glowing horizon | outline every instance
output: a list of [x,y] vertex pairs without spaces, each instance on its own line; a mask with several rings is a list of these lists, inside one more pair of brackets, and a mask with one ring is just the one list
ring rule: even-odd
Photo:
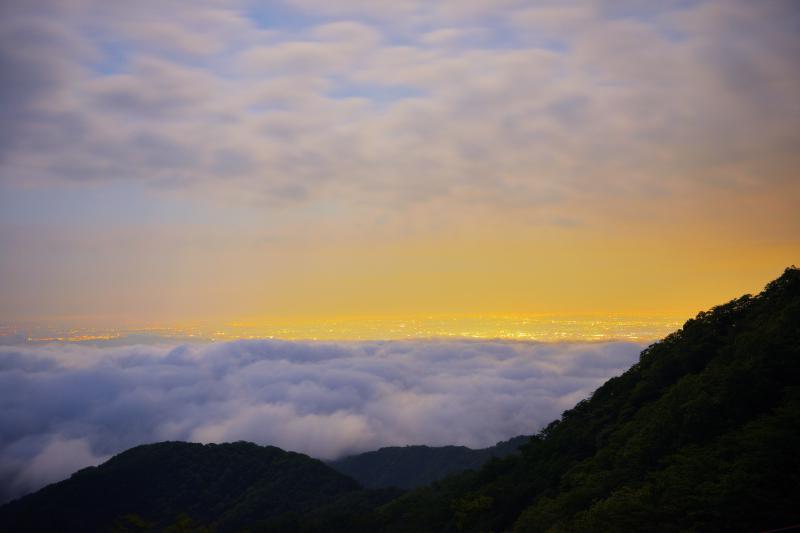
[[156,324],[122,327],[76,326],[61,326],[41,323],[9,325],[0,328],[0,339],[21,336],[25,342],[97,342],[119,340],[135,342],[137,338],[150,337],[164,341],[221,341],[265,338],[283,340],[316,341],[360,341],[451,338],[491,340],[531,340],[544,342],[629,341],[651,341],[659,339],[679,328],[687,317],[669,316],[575,316],[535,315],[469,316],[379,317],[352,317],[333,319],[263,319],[216,324],[205,322],[178,324]]

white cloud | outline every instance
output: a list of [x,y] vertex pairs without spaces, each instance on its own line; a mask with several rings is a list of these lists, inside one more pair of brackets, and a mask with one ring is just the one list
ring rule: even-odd
[[[793,116],[800,79],[794,66],[798,43],[779,6],[769,9],[750,3],[699,2],[695,7],[629,8],[635,15],[624,16],[590,2],[536,6],[523,2],[387,2],[341,2],[326,12],[316,0],[296,0],[298,4],[330,18],[299,28],[260,29],[241,7],[209,3],[197,8],[139,6],[39,8],[12,5],[4,21],[6,78],[17,81],[3,90],[10,106],[1,143],[6,155],[2,180],[18,182],[132,179],[201,191],[208,196],[246,197],[250,201],[293,203],[299,198],[280,194],[288,181],[307,192],[302,201],[326,200],[346,204],[354,214],[367,205],[394,206],[428,202],[432,194],[406,194],[411,188],[434,193],[457,215],[466,198],[496,207],[498,200],[538,202],[544,189],[559,191],[559,203],[623,186],[646,197],[655,188],[665,191],[699,183],[730,186],[791,179],[794,174],[797,136]],[[375,10],[391,20],[430,10],[437,16],[397,35],[391,22],[365,24],[357,16]],[[254,163],[232,183],[209,154],[234,148]],[[161,151],[190,155],[177,166],[172,159],[144,157],[130,137],[142,134],[164,139]],[[262,135],[261,124],[276,119],[304,132],[303,138]],[[490,22],[462,21],[461,14],[488,11],[497,16]],[[343,9],[352,20],[338,19]]]
[[330,343],[240,341],[221,344],[100,348],[76,345],[0,346],[0,483],[2,500],[26,492],[137,444],[165,440],[220,442],[244,439],[328,458],[390,445],[413,444],[487,446],[517,434],[531,434],[590,393],[606,379],[621,372],[636,360],[640,345],[625,343],[587,344],[548,344],[500,341],[417,341]]
[[441,28],[421,35],[420,41],[427,45],[434,46],[443,46],[441,47],[455,46],[467,42],[472,44],[487,39],[488,33],[484,28]]
[[92,454],[88,438],[80,438],[66,439],[59,435],[55,435],[46,440],[39,441],[47,444],[29,461],[18,465],[19,469],[13,477],[10,488],[10,492],[24,493],[39,487],[65,479],[78,470],[87,466],[101,463],[111,457]]
[[410,15],[419,10],[422,3],[418,0],[345,0],[337,2],[329,2],[322,0],[287,0],[287,3],[305,11],[316,14],[320,13],[329,16],[351,16],[355,15],[366,16],[382,19],[388,19]]

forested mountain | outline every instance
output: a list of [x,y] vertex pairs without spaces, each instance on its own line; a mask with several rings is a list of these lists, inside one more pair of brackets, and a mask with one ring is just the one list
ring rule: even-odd
[[478,472],[455,476],[403,496],[379,510],[383,531],[572,531],[758,531],[800,524],[800,284],[800,270],[791,267],[756,297],[745,296],[698,315],[676,332],[642,352],[639,362],[619,377],[613,378],[538,434],[519,454],[490,462]]
[[333,468],[353,478],[367,488],[397,487],[406,489],[413,488],[440,480],[448,475],[470,469],[477,469],[494,457],[504,457],[518,451],[520,446],[530,440],[530,436],[519,436],[488,448],[474,449],[462,446],[446,446],[440,447],[420,446],[386,447],[377,450],[351,456],[327,463]]
[[[179,513],[224,532],[248,526],[251,531],[443,532],[712,531],[762,531],[800,523],[800,271],[792,267],[757,296],[745,296],[698,315],[679,330],[643,351],[638,362],[621,376],[612,379],[520,447],[521,453],[491,459],[481,469],[457,474],[397,496],[399,492],[359,490],[358,483],[322,463],[299,454],[244,443],[209,445],[170,443],[138,447],[118,455],[100,467],[82,470],[68,479],[0,508],[0,531],[90,531],[117,526],[119,530],[157,529],[173,522]],[[186,516],[174,528],[188,526]]]
[[326,504],[340,496],[356,494],[359,488],[355,481],[335,471],[319,461],[300,454],[243,442],[205,445],[180,442],[166,442],[135,447],[114,457],[99,467],[90,467],[77,472],[68,479],[52,485],[0,508],[0,531],[56,531],[159,530],[170,525],[186,527],[189,522],[212,525],[219,531],[239,530],[243,526],[290,513],[303,513]]

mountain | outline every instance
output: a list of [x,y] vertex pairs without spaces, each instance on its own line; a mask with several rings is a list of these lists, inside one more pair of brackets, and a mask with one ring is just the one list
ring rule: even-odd
[[304,513],[328,503],[338,497],[358,493],[359,484],[319,461],[300,454],[243,442],[215,445],[178,442],[165,442],[135,447],[116,456],[100,466],[80,470],[68,479],[52,485],[0,508],[0,531],[90,531],[152,529],[159,530],[169,525],[211,524],[219,531],[239,530],[242,526],[292,513]]
[[481,449],[473,449],[462,446],[450,446],[436,447],[422,446],[386,447],[328,462],[330,466],[342,473],[351,477],[367,488],[377,488],[396,487],[408,489],[432,483],[454,473],[479,468],[493,457],[503,457],[519,451],[519,447],[530,440],[530,436],[519,436],[512,439],[501,442],[492,447]]
[[800,271],[793,266],[755,297],[747,295],[699,314],[676,332],[643,351],[638,362],[624,374],[609,381],[534,437],[519,454],[488,462],[480,471],[462,474],[406,494],[378,510],[381,530],[389,532],[464,531],[549,531],[553,532],[612,531],[761,531],[800,524],[800,314]]

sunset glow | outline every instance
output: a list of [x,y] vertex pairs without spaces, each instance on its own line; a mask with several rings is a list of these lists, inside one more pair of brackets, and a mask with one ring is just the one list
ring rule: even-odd
[[182,325],[172,325],[106,328],[98,327],[75,327],[35,324],[7,326],[0,332],[0,340],[17,338],[30,343],[65,342],[90,343],[204,341],[222,341],[265,338],[289,340],[314,340],[341,341],[458,338],[575,342],[580,341],[652,341],[663,337],[680,326],[686,317],[652,316],[590,316],[507,315],[501,316],[353,317],[333,319],[329,318],[283,319],[260,319],[216,325],[202,322]]
[[[490,2],[381,2],[294,0],[275,2],[209,2],[192,3],[14,2],[3,4],[3,64],[12,69],[3,93],[4,129],[0,178],[0,320],[9,325],[32,322],[48,328],[65,322],[89,329],[204,322],[213,332],[245,317],[312,326],[257,327],[252,334],[323,337],[327,323],[346,317],[443,317],[444,321],[420,334],[507,336],[505,326],[447,327],[449,317],[550,314],[567,317],[648,315],[686,318],[743,290],[754,291],[800,257],[797,40],[789,3],[692,1],[645,4]],[[345,337],[396,338],[391,321],[340,329]]]

